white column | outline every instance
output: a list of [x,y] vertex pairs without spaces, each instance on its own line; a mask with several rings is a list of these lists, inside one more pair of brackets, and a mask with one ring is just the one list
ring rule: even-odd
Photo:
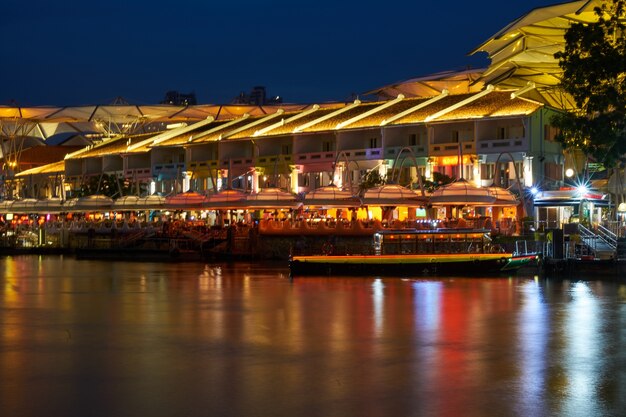
[[297,167],[294,166],[291,170],[290,177],[291,181],[291,192],[297,195],[299,186],[298,181],[298,171]]

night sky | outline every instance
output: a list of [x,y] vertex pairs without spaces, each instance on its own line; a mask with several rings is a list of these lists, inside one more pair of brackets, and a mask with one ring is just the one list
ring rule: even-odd
[[441,71],[485,66],[488,62],[484,54],[468,58],[466,54],[512,21],[536,7],[554,4],[559,0],[480,1],[361,0],[275,1],[214,1],[111,0],[104,2],[77,0],[49,1],[4,0],[0,22],[2,57],[0,64],[0,105],[15,103],[21,106],[110,104],[119,95],[132,104],[153,104],[162,100],[166,91],[195,92],[199,103],[228,103],[242,91],[249,92],[254,85],[264,85],[269,95],[281,95],[286,102],[311,103],[350,100],[353,96],[395,82]]

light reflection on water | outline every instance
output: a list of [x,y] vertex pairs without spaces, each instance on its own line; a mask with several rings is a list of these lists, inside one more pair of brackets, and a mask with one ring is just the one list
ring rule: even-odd
[[619,416],[626,409],[625,324],[626,286],[619,281],[547,280],[529,277],[469,279],[327,278],[317,277],[290,279],[284,266],[240,263],[225,265],[87,262],[57,257],[0,258],[0,416],[88,415],[93,416],[467,416]]

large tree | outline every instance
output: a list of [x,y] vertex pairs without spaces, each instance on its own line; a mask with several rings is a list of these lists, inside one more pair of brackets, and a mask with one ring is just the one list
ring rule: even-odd
[[575,23],[566,31],[564,51],[554,54],[563,70],[562,89],[573,97],[577,106],[576,110],[558,115],[552,119],[552,124],[561,130],[557,138],[566,148],[580,149],[589,156],[609,167],[614,167],[626,153],[626,31],[625,20],[626,0],[603,0],[595,10],[598,20],[594,23]]

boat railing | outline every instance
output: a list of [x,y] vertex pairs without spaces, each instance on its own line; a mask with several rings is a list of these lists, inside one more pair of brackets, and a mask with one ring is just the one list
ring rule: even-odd
[[607,228],[601,225],[598,225],[597,228],[598,236],[607,244],[613,249],[616,249],[617,245],[617,235]]
[[536,255],[540,255],[545,256],[549,249],[546,244],[549,242],[530,240],[520,240],[515,242],[515,248],[513,252],[514,256]]
[[290,256],[301,256],[322,255],[326,256],[331,255],[342,255],[346,256],[353,255],[379,255],[372,244],[368,244],[352,242],[338,242],[336,243],[329,240],[325,241],[312,241],[298,240],[290,247]]
[[623,220],[607,220],[602,222],[602,226],[610,231],[618,238],[622,238],[626,237],[626,228]]
[[578,224],[578,231],[581,240],[583,244],[591,250],[595,251],[598,239],[598,236],[590,230],[581,224]]
[[354,234],[363,235],[370,235],[383,228],[380,221],[373,221],[369,222],[363,221],[332,220],[320,219],[305,219],[292,221],[288,220],[276,221],[278,220],[264,220],[259,221],[259,233],[262,234],[310,235],[308,234],[335,235],[350,235]]
[[121,235],[118,239],[117,246],[122,247],[128,247],[132,246],[145,238],[147,234],[143,230],[139,230],[132,233],[124,234],[126,235]]
[[598,226],[597,233],[578,223],[578,232],[582,245],[576,245],[575,247],[576,257],[583,256],[593,256],[597,258],[610,258],[615,256],[617,245],[617,236],[604,227]]

